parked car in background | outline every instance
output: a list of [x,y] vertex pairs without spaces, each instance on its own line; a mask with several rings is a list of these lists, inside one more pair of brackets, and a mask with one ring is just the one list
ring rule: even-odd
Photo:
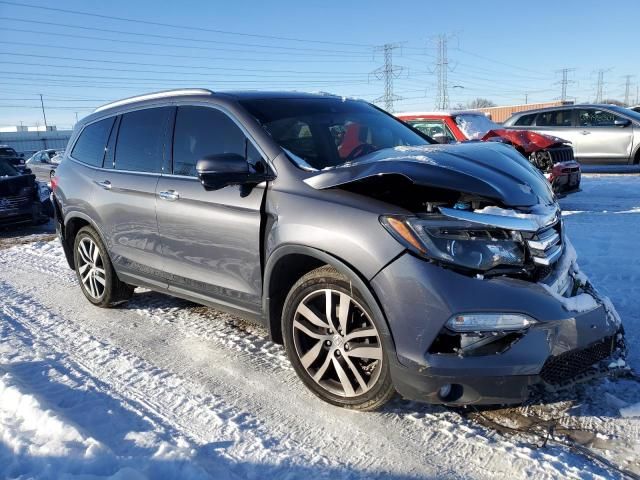
[[640,160],[640,113],[629,109],[613,105],[583,104],[585,105],[572,105],[533,110],[516,113],[504,122],[505,127],[512,130],[531,130],[541,133],[558,136],[569,140],[573,146],[575,158],[582,163],[638,164]]
[[529,131],[510,131],[495,123],[485,115],[476,111],[459,111],[447,112],[440,111],[436,112],[420,112],[400,113],[396,116],[440,143],[464,142],[470,140],[495,141],[510,144],[542,172],[552,185],[555,192],[559,194],[566,194],[580,190],[581,172],[580,166],[573,158],[573,151],[569,143],[562,139]]
[[6,145],[0,145],[0,158],[7,161],[17,169],[20,171],[25,168],[25,161],[24,154],[19,153],[13,148]]
[[45,223],[53,213],[49,195],[50,191],[47,187],[36,182],[34,174],[25,174],[17,170],[8,160],[0,158],[0,226],[28,223],[34,224]]
[[525,401],[533,384],[561,385],[612,355],[622,340],[620,320],[579,271],[562,223],[559,206],[548,182],[512,147],[498,143],[476,142],[441,145],[366,101],[291,92],[213,92],[199,88],[150,94],[106,104],[76,124],[62,163],[52,179],[56,226],[69,266],[75,270],[80,291],[94,306],[111,307],[130,299],[137,285],[231,312],[263,324],[274,341],[282,344],[301,382],[327,403],[367,411],[381,406],[397,393],[414,400],[451,404],[505,404]]
[[60,152],[53,149],[37,151],[34,155],[27,160],[26,165],[37,178],[39,180],[49,182],[59,164],[61,159]]

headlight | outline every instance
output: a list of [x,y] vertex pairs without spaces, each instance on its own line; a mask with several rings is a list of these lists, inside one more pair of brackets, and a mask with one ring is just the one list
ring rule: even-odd
[[525,257],[521,234],[519,232],[500,229],[463,221],[454,221],[440,217],[429,219],[413,217],[382,216],[381,221],[384,227],[399,241],[418,254],[438,260],[471,269],[485,271],[498,266],[523,266]]
[[447,321],[446,326],[451,330],[458,332],[491,331],[497,331],[520,330],[526,328],[537,322],[530,317],[521,314],[501,313],[470,313],[468,314],[459,314],[454,316]]

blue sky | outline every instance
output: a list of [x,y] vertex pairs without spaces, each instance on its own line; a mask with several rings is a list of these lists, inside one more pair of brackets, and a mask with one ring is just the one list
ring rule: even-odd
[[[44,96],[48,122],[63,128],[106,101],[151,91],[182,86],[199,86],[215,89],[278,89],[334,92],[373,100],[383,93],[384,83],[370,73],[382,64],[382,55],[372,47],[393,42],[402,47],[394,51],[394,64],[403,67],[394,83],[394,92],[404,98],[395,104],[395,111],[432,109],[436,98],[435,37],[440,34],[448,35],[449,81],[452,106],[480,96],[504,104],[544,101],[560,97],[558,68],[571,67],[568,95],[579,101],[591,101],[595,95],[598,69],[606,69],[604,92],[607,98],[624,98],[624,75],[632,75],[632,98],[640,77],[637,25],[640,14],[640,2],[634,0],[611,2],[569,1],[465,1],[440,2],[414,1],[273,1],[269,2],[188,0],[173,2],[112,0],[108,2],[17,0],[0,4],[0,66],[5,75],[0,80],[0,126],[42,123],[38,93]],[[188,27],[180,28],[75,14],[71,10]],[[20,6],[16,3],[66,10],[60,11]]]

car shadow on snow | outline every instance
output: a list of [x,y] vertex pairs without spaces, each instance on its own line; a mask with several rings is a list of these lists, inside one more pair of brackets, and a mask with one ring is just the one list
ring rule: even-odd
[[29,243],[36,241],[49,241],[55,239],[55,226],[54,222],[51,218],[49,221],[43,224],[35,225],[4,225],[0,226],[0,250],[8,248],[17,245]]

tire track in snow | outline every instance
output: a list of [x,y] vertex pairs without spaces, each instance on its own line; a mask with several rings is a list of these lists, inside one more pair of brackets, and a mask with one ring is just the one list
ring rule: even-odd
[[259,422],[244,412],[240,412],[217,396],[205,394],[175,375],[157,368],[132,354],[97,339],[82,330],[73,327],[61,317],[51,314],[29,297],[20,293],[4,282],[0,281],[0,289],[7,298],[0,309],[5,320],[21,326],[35,341],[46,346],[60,356],[67,357],[75,369],[94,379],[108,393],[117,397],[140,415],[150,419],[156,427],[170,429],[172,436],[179,438],[184,435],[192,442],[203,444],[223,440],[232,440],[237,447],[226,450],[228,454],[235,462],[244,458],[258,459],[264,462],[266,469],[275,462],[286,464],[294,455],[296,461],[319,457],[314,451],[311,456],[299,449],[295,452],[279,447],[276,439],[271,439],[269,433],[259,429]]
[[[158,330],[160,336],[171,337],[173,345],[200,350],[209,343],[219,344],[222,356],[214,359],[224,364],[215,366],[215,373],[192,364],[198,355],[179,363],[175,358],[164,359],[166,370],[181,370],[183,378],[196,378],[198,386],[190,381],[189,389],[205,385],[207,391],[224,392],[223,397],[231,402],[228,415],[246,415],[238,412],[252,412],[269,426],[269,432],[275,432],[283,445],[323,452],[342,449],[347,452],[348,464],[363,468],[374,467],[377,471],[392,470],[425,474],[429,471],[448,476],[456,476],[455,471],[465,471],[464,475],[487,476],[489,471],[494,474],[513,475],[514,464],[523,478],[533,474],[539,479],[560,476],[577,478],[598,477],[598,471],[589,473],[590,465],[560,450],[533,451],[506,441],[487,438],[487,431],[466,423],[457,415],[442,408],[396,401],[382,414],[359,414],[330,407],[320,402],[304,390],[291,369],[281,348],[265,339],[259,328],[250,327],[218,312],[155,294],[136,295],[130,305],[134,310],[103,311],[87,305],[78,290],[63,288],[66,302],[56,296],[48,307],[61,311],[60,316],[68,322],[77,322],[77,304],[84,306],[87,314],[99,311],[102,318],[113,315],[130,323],[140,322],[146,332]],[[100,338],[110,338],[118,330],[112,325],[103,325],[104,331],[97,330],[101,319],[93,320],[92,332],[100,331]],[[30,298],[42,293],[42,288],[19,280],[19,289]],[[153,350],[140,343],[135,351],[150,357],[154,356]],[[320,458],[320,463],[337,464],[339,458]],[[205,351],[202,360],[207,362],[210,351]],[[133,331],[129,328],[122,335],[127,336]],[[162,363],[163,359],[155,358],[153,363]],[[352,438],[345,434],[345,429],[352,432]],[[291,425],[295,415],[297,424]],[[289,412],[278,412],[284,407]],[[181,424],[178,429],[188,428]]]

